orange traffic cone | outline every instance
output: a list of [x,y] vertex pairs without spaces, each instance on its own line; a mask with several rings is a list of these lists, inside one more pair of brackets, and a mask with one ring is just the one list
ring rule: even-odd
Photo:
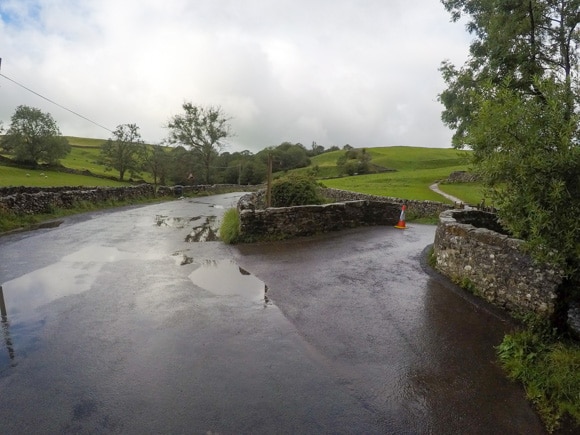
[[405,216],[406,205],[403,205],[402,208],[399,221],[395,228],[402,229],[406,229]]

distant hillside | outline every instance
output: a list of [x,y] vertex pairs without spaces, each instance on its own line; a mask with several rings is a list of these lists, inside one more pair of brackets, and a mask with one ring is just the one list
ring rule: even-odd
[[84,171],[87,170],[96,175],[107,176],[114,176],[116,172],[106,171],[104,166],[100,165],[98,162],[100,151],[100,147],[107,139],[84,138],[67,136],[66,138],[71,146],[71,152],[64,158],[60,161],[62,165],[68,168]]
[[[421,169],[433,169],[466,165],[466,160],[470,152],[468,151],[461,151],[449,148],[435,148],[395,146],[393,147],[367,148],[367,152],[372,156],[372,163],[387,168],[402,171]],[[337,159],[346,152],[341,150],[322,154],[311,158],[312,166],[318,165],[322,172],[335,172],[330,176],[336,176],[337,172],[327,170],[331,168],[336,168]]]
[[[127,185],[127,182],[120,182],[110,178],[115,176],[115,172],[105,171],[105,167],[98,163],[100,147],[106,139],[72,137],[67,136],[72,151],[64,158],[60,160],[61,164],[67,168],[79,171],[89,171],[98,177],[93,177],[89,175],[73,174],[41,167],[37,169],[28,169],[11,166],[0,166],[0,186],[37,186],[41,187],[56,186],[118,186]],[[103,176],[108,178],[99,178]]]
[[[430,200],[448,202],[444,198],[430,190],[429,186],[435,182],[445,180],[453,171],[468,170],[468,157],[471,151],[460,151],[448,148],[435,148],[394,146],[396,147],[367,148],[366,150],[372,157],[371,163],[396,171],[374,174],[338,177],[337,159],[346,152],[342,150],[321,154],[311,159],[311,166],[298,171],[307,172],[318,166],[318,172],[317,176],[325,186],[370,194],[420,200]],[[474,194],[469,197],[480,198],[480,185],[473,185]],[[440,187],[445,191],[445,186]]]
[[86,138],[70,136],[65,136],[71,146],[76,147],[81,147],[96,148],[100,147],[103,143],[107,141],[107,139],[91,138]]

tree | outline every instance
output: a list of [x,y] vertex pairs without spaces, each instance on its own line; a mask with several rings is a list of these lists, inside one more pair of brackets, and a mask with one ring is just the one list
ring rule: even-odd
[[298,143],[294,144],[290,142],[284,142],[275,147],[270,147],[260,151],[257,155],[260,160],[265,164],[267,164],[269,154],[271,154],[273,158],[273,172],[284,171],[297,168],[307,167],[310,163],[310,159],[308,156],[308,152],[302,144]]
[[153,145],[145,148],[143,164],[145,169],[150,172],[153,178],[155,189],[157,188],[158,182],[165,186],[170,164],[170,155],[165,146],[159,145]]
[[324,146],[320,145],[318,145],[314,140],[312,143],[312,149],[308,153],[309,156],[312,157],[319,155],[325,152]]
[[467,14],[470,18],[468,29],[475,36],[468,61],[459,70],[447,62],[441,69],[448,87],[439,97],[444,106],[443,121],[455,130],[454,147],[469,146],[473,151],[473,161],[497,208],[502,223],[515,236],[523,238],[536,259],[556,265],[572,277],[580,271],[580,227],[577,222],[580,210],[580,129],[578,92],[580,84],[574,72],[578,70],[578,52],[580,45],[580,0],[559,1],[553,0],[504,1],[482,0],[442,0],[455,19]]
[[196,184],[198,181],[196,175],[202,171],[201,166],[198,161],[195,160],[193,154],[182,146],[178,146],[176,147],[172,147],[170,153],[170,160],[169,177],[175,184]]
[[342,175],[346,174],[351,176],[358,174],[367,174],[371,172],[370,160],[372,160],[372,156],[367,151],[365,147],[361,150],[350,148],[344,152],[344,154],[339,157],[336,162],[339,174]]
[[563,100],[567,108],[567,116],[571,116],[574,110],[574,97],[577,93],[571,76],[577,67],[580,38],[580,0],[441,0],[455,22],[464,15],[470,17],[466,28],[475,37],[470,47],[470,55],[467,62],[459,69],[446,60],[440,69],[448,88],[438,96],[445,107],[442,116],[443,121],[455,131],[453,145],[461,149],[474,113],[478,112],[479,91],[486,87],[487,82],[500,87],[508,81],[510,88],[523,95],[530,95],[542,98],[542,92],[536,85],[536,79],[549,79],[562,83],[567,90]]
[[266,182],[268,176],[267,172],[267,167],[264,163],[257,159],[254,159],[243,164],[241,168],[242,170],[240,178],[240,184],[256,185]]
[[290,207],[299,205],[320,204],[323,202],[319,192],[318,186],[316,182],[313,178],[299,174],[289,174],[275,180],[272,184],[272,206],[277,207]]
[[189,148],[197,158],[201,160],[203,169],[203,176],[207,184],[210,184],[211,170],[211,165],[213,161],[225,145],[224,140],[232,136],[229,120],[220,107],[211,106],[205,107],[186,102],[182,106],[184,113],[173,116],[169,121],[166,126],[169,130],[169,136],[168,140],[172,143],[182,145]]
[[493,95],[483,101],[466,138],[467,144],[474,149],[474,160],[477,170],[492,196],[502,222],[514,236],[524,239],[536,259],[553,264],[564,269],[569,274],[574,274],[580,268],[580,228],[577,223],[580,212],[580,119],[577,113],[569,118],[564,100],[567,90],[563,85],[548,81],[536,83],[544,98],[524,99],[508,85],[496,90]]
[[66,138],[62,137],[56,122],[49,113],[44,113],[38,109],[22,105],[18,106],[11,118],[11,124],[1,142],[1,147],[6,151],[14,154],[16,160],[28,163],[34,166],[42,162],[50,164],[58,163],[59,159],[67,155],[71,149],[69,144]]
[[139,132],[139,127],[135,124],[122,124],[117,126],[113,134],[114,138],[110,139],[101,146],[101,156],[107,168],[119,171],[119,180],[123,182],[126,171],[130,171],[131,175],[139,174],[142,163],[145,153],[145,148]]

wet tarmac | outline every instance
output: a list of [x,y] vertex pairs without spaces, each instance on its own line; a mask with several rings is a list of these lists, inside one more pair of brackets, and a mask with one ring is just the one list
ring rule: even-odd
[[381,227],[363,228],[298,240],[231,247],[205,236],[216,233],[223,211],[234,205],[240,195],[230,194],[78,216],[67,219],[58,227],[0,237],[0,280],[5,309],[0,322],[0,417],[2,433],[384,433],[511,433],[532,434],[544,432],[520,387],[507,381],[495,362],[494,347],[513,326],[504,316],[483,304],[479,304],[422,265],[425,247],[433,242],[434,226],[412,225],[406,230]]

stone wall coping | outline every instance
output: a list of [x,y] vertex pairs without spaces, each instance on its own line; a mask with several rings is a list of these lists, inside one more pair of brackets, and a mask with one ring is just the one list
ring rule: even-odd
[[543,316],[549,316],[554,313],[558,287],[563,280],[562,272],[548,265],[535,262],[524,248],[525,241],[497,232],[502,230],[495,214],[479,210],[449,210],[441,212],[435,236],[434,249],[437,264],[436,268],[456,282],[462,283],[488,301],[509,311],[523,313],[534,312]]
[[484,214],[491,217],[493,214],[488,212],[476,210],[446,210],[439,215],[439,224],[449,227],[455,227],[463,231],[479,242],[500,247],[505,247],[512,250],[520,252],[522,247],[525,242],[520,239],[514,238],[490,229],[482,227],[477,227],[469,223],[464,223],[458,220],[457,217],[466,213],[473,214]]

